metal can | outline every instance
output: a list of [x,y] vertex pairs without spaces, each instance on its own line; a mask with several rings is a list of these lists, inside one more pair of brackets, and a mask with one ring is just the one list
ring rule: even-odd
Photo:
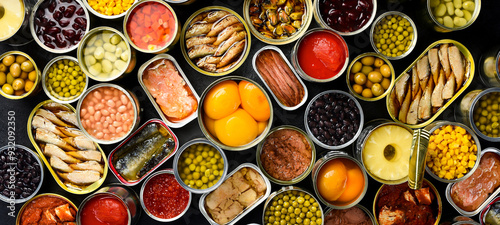
[[[210,84],[203,92],[201,96],[200,101],[198,113],[198,122],[201,130],[205,137],[210,141],[219,147],[226,150],[235,151],[239,151],[248,149],[256,145],[263,140],[269,131],[272,125],[273,119],[273,109],[271,100],[269,96],[265,91],[258,83],[253,80],[246,77],[238,76],[228,76],[219,79]],[[210,90],[220,83],[225,81],[235,81],[237,82],[246,81],[253,84],[261,90],[270,106],[270,116],[266,124],[265,128],[255,139],[248,143],[240,146],[229,146],[220,142],[218,138],[211,134],[205,123],[204,118],[206,113],[204,111],[204,106],[206,97]]]
[[[177,152],[174,158],[173,165],[174,174],[176,179],[181,186],[185,189],[193,193],[200,194],[207,193],[212,191],[222,184],[225,179],[229,165],[228,164],[229,162],[223,150],[219,147],[208,140],[203,138],[197,138],[187,142],[182,146],[180,148]],[[219,152],[224,165],[222,169],[222,174],[220,174],[220,179],[215,183],[211,186],[204,189],[199,189],[192,187],[185,183],[181,177],[179,170],[179,166],[180,162],[179,161],[181,156],[184,152],[189,147],[196,144],[203,144],[208,145],[214,148]],[[200,157],[203,152],[198,151]],[[195,164],[190,164],[193,165]]]
[[[144,73],[149,66],[155,62],[165,59],[173,63],[174,67],[182,78],[186,86],[186,89],[189,89],[188,95],[192,94],[197,101],[197,107],[199,106],[200,98],[180,66],[175,59],[175,58],[168,54],[161,54],[154,57],[146,62],[139,68],[138,75],[138,79],[139,83],[163,121],[170,127],[175,128],[179,128],[184,126],[193,120],[197,117],[198,113],[195,111],[190,115],[183,119],[179,120],[174,120],[169,118],[162,110],[162,106],[159,105],[145,84],[143,80]],[[200,110],[199,108],[196,110]]]
[[119,201],[122,206],[126,208],[128,225],[135,225],[138,221],[141,215],[140,204],[138,197],[134,190],[127,187],[116,184],[110,184],[105,187],[103,187],[98,190],[84,199],[79,206],[80,210],[78,210],[76,218],[76,225],[83,225],[81,221],[82,219],[82,211],[84,211],[87,203],[95,198],[103,197],[107,197],[112,198]]
[[[491,193],[490,193],[488,198],[476,209],[472,211],[467,211],[461,208],[457,205],[452,197],[452,187],[458,183],[451,183],[447,185],[445,192],[445,196],[450,205],[458,211],[461,215],[469,217],[473,217],[479,213],[491,203],[497,196],[500,192],[500,187],[498,187]],[[500,150],[496,148],[491,147],[484,149],[481,153],[481,158],[487,153],[497,154],[499,158],[500,156]],[[477,159],[480,161],[482,160]]]
[[84,75],[85,76],[84,81],[85,85],[81,91],[80,94],[68,97],[59,96],[59,95],[55,96],[54,93],[56,93],[49,85],[48,81],[49,77],[50,69],[54,64],[61,60],[66,60],[74,62],[75,66],[78,66],[78,60],[75,58],[71,56],[59,56],[54,58],[46,64],[42,74],[42,87],[46,95],[52,100],[59,103],[63,104],[67,104],[72,103],[78,100],[86,90],[88,86],[89,81],[88,76]]
[[36,95],[41,89],[40,83],[42,78],[40,70],[37,66],[34,60],[27,54],[23,52],[19,51],[10,51],[4,53],[0,55],[0,60],[10,55],[18,55],[26,57],[33,65],[33,69],[35,72],[35,80],[33,81],[33,85],[31,89],[27,92],[23,93],[22,95],[8,94],[3,91],[3,89],[0,89],[0,95],[4,96],[5,98],[13,100],[17,100],[24,99],[24,98]]
[[[97,81],[104,82],[112,81],[123,78],[126,75],[132,72],[136,64],[136,52],[131,47],[125,36],[117,30],[111,27],[102,26],[94,28],[85,34],[78,46],[77,53],[77,58],[83,72],[92,79]],[[124,61],[126,65],[119,69],[115,68],[112,72],[103,71],[105,73],[101,73],[102,64],[100,62],[104,61],[97,62],[95,56],[97,54],[113,53],[110,51],[106,51],[103,47],[99,46],[98,47],[103,49],[103,52],[96,53],[97,48],[94,44],[96,43],[97,36],[103,36],[104,33],[111,33],[114,35],[118,35],[121,39],[115,49],[115,61],[111,63],[115,65],[117,61]],[[90,68],[98,64],[99,64],[99,71],[91,71]],[[104,40],[100,42],[104,47]],[[121,50],[121,53],[118,57],[116,56]],[[105,57],[100,59],[106,59]],[[116,73],[112,73],[116,70]]]
[[[313,142],[305,132],[298,128],[294,126],[287,125],[284,125],[273,128],[268,134],[263,141],[261,141],[257,147],[256,160],[257,164],[262,172],[268,179],[274,183],[281,185],[288,185],[295,184],[305,179],[309,174],[312,171],[314,163],[316,159],[316,150]],[[278,179],[270,175],[266,170],[263,165],[261,157],[267,157],[262,154],[264,144],[269,136],[275,132],[281,130],[291,130],[300,133],[310,146],[311,154],[311,160],[307,168],[303,173],[292,179],[287,181]],[[280,164],[278,167],[284,169]],[[291,150],[293,149],[288,149]]]
[[[475,90],[471,91],[464,96],[459,104],[456,105],[454,111],[455,120],[460,121],[469,126],[473,130],[476,135],[485,140],[491,142],[500,142],[500,137],[489,136],[483,133],[482,128],[477,126],[478,120],[475,115],[480,107],[481,99],[486,98],[487,95],[495,93],[498,94],[500,91],[500,87],[496,87],[483,90]],[[498,121],[488,125],[493,129],[498,129]],[[495,117],[496,115],[491,114]]]
[[[140,202],[143,209],[146,213],[148,216],[157,221],[162,222],[171,222],[176,220],[180,218],[187,212],[190,207],[190,206],[192,199],[192,193],[188,191],[187,192],[189,195],[189,199],[187,204],[183,211],[174,217],[166,219],[157,217],[157,216],[150,212],[147,208],[145,203],[144,202],[144,191],[149,181],[156,176],[164,174],[169,174],[174,175],[173,169],[164,169],[166,170],[161,170],[154,173],[146,179],[141,187],[140,194]],[[160,190],[152,189],[155,191],[164,191],[168,192],[170,190]],[[171,178],[174,179],[176,178]]]
[[[396,60],[401,59],[405,57],[410,54],[415,47],[417,42],[418,35],[417,34],[417,28],[415,24],[411,18],[405,14],[401,12],[397,11],[390,11],[382,14],[373,22],[370,32],[370,41],[373,48],[378,54],[384,55],[387,59],[392,60]],[[408,49],[400,55],[394,57],[385,55],[381,52],[377,46],[377,43],[375,43],[375,37],[374,37],[376,30],[377,25],[385,18],[389,16],[399,16],[405,19],[409,22],[411,27],[413,30],[413,38],[411,39],[411,43]]]
[[[34,6],[31,13],[30,18],[29,16],[30,22],[30,28],[31,34],[36,43],[43,49],[51,53],[61,54],[62,53],[68,53],[78,48],[80,43],[82,42],[83,38],[79,41],[75,43],[68,41],[64,40],[67,45],[69,42],[69,47],[59,48],[53,45],[53,48],[46,45],[44,40],[37,32],[42,28],[38,28],[40,23],[37,23],[37,15],[40,9],[43,13],[44,8],[41,7],[48,7],[48,4],[52,3],[56,4],[57,1],[39,0]],[[85,15],[84,15],[86,22],[86,26],[83,31],[84,34],[88,33],[90,29],[90,15],[86,8],[80,0],[76,0],[71,4],[76,4],[81,6],[84,11]],[[58,37],[65,38],[61,30],[61,33],[59,33],[55,36]],[[68,26],[68,29],[75,29],[72,27]],[[49,24],[48,27],[54,27]],[[63,2],[61,0],[58,4]],[[88,0],[84,0],[85,3]],[[55,6],[59,8],[59,5]],[[51,21],[55,23],[57,21]],[[57,38],[54,39],[57,40]]]
[[[361,162],[350,156],[346,152],[331,151],[326,153],[323,157],[319,158],[317,162],[314,165],[312,173],[312,181],[315,193],[318,197],[322,203],[334,209],[345,209],[350,208],[358,204],[362,200],[366,193],[368,188],[368,178],[365,170]],[[358,166],[362,173],[363,177],[363,186],[362,190],[357,197],[349,202],[341,204],[336,204],[325,199],[321,194],[318,187],[318,177],[321,170],[327,163],[335,159],[341,159],[349,161],[353,163]],[[346,186],[345,189],[350,188]]]
[[[49,157],[44,155],[44,150],[40,145],[35,139],[35,130],[32,125],[33,118],[38,110],[45,106],[50,104],[57,103],[51,100],[47,100],[40,103],[33,109],[28,118],[27,126],[28,136],[35,149],[39,155],[41,159],[58,185],[64,190],[71,193],[76,194],[87,194],[94,191],[101,186],[104,182],[106,178],[108,171],[108,165],[105,154],[101,147],[95,142],[96,150],[100,152],[102,157],[103,171],[101,178],[97,181],[89,185],[82,189],[76,189],[72,187],[65,183],[63,179],[58,175],[56,171],[49,162]],[[74,107],[69,104],[62,104],[63,106],[68,108],[75,113]]]
[[[370,166],[366,165],[370,163],[365,161],[364,156],[365,147],[370,137],[375,131],[384,127],[385,126],[396,126],[401,128],[407,131],[410,136],[413,132],[411,129],[401,124],[390,121],[386,119],[377,119],[369,122],[365,125],[358,138],[353,146],[353,154],[356,159],[361,162],[365,169],[367,174],[375,180],[381,183],[386,184],[393,185],[400,184],[408,180],[408,175],[403,176],[397,179],[390,179],[382,178],[376,175],[370,170]],[[403,151],[408,151],[408,156],[409,154],[411,145],[409,143],[409,146],[401,147]],[[394,148],[393,143],[387,144],[392,146],[388,149]],[[383,148],[385,152],[387,146]],[[377,161],[377,165],[382,162]],[[409,160],[409,157],[406,159]],[[386,157],[383,153],[384,157]],[[387,160],[386,158],[383,160]]]
[[[290,63],[285,56],[282,51],[278,47],[269,45],[262,48],[255,53],[252,61],[252,65],[254,70],[257,74],[280,107],[286,110],[291,111],[297,109],[303,105],[307,101],[308,95],[308,90],[306,86],[297,74]],[[259,54],[264,51],[273,51],[279,54],[286,65],[282,65],[288,67],[293,74],[297,82],[295,83],[301,85],[296,89],[300,89],[300,87],[303,89],[303,96],[301,100],[298,104],[290,106],[286,106],[284,102],[279,98],[277,93],[273,92],[273,88],[271,88],[273,84],[271,82],[267,82],[263,75],[260,71],[256,63],[260,56]],[[277,78],[274,81],[279,84],[280,84]],[[271,77],[268,79],[272,79],[275,77]],[[274,65],[267,65],[270,66],[276,66]],[[276,61],[273,62],[277,63]]]
[[[395,85],[387,96],[386,101],[387,108],[390,116],[393,120],[404,124],[412,129],[421,128],[426,126],[438,118],[465,90],[469,87],[473,80],[475,71],[475,65],[473,57],[469,50],[463,45],[455,40],[447,39],[442,39],[431,44],[419,55],[415,61],[396,78]],[[441,107],[439,107],[435,113],[431,113],[430,118],[418,120],[415,124],[406,123],[406,121],[401,121],[398,116],[399,110],[394,106],[397,99],[395,88],[400,80],[412,74],[412,70],[422,58],[428,54],[429,50],[436,48],[444,44],[456,46],[465,60],[464,67],[464,79],[463,84],[460,88],[454,92],[452,97],[444,102]],[[411,84],[412,76],[409,79],[410,86]],[[419,91],[424,92],[422,86]],[[405,120],[408,117],[404,116]],[[406,95],[402,96],[406,98]],[[410,94],[410,100],[412,98]]]
[[[112,144],[117,143],[123,140],[135,130],[139,126],[141,108],[138,100],[134,93],[130,91],[125,89],[118,85],[109,83],[99,83],[87,89],[87,91],[83,93],[77,104],[76,113],[78,124],[84,133],[95,142],[102,144]],[[87,131],[83,125],[81,112],[82,110],[82,105],[87,96],[93,91],[100,88],[112,88],[116,89],[126,96],[129,101],[130,101],[132,105],[132,109],[134,113],[131,127],[129,129],[124,135],[113,140],[108,140],[100,139],[92,135]],[[105,106],[108,107],[108,105]]]
[[[0,2],[0,11],[3,11],[2,16],[0,16],[0,27],[2,27],[2,30],[0,34],[0,41],[8,44],[12,46],[19,46],[24,45],[32,41],[33,37],[30,32],[29,28],[30,26],[29,19],[32,12],[32,8],[38,2],[35,0],[8,0]],[[7,12],[7,15],[4,13]]]
[[[0,152],[5,151],[13,151],[12,148],[16,151],[22,150],[32,155],[33,157],[39,165],[39,167],[34,169],[41,171],[40,172],[40,179],[39,183],[36,188],[31,195],[28,196],[24,198],[14,199],[9,198],[8,196],[4,196],[3,194],[0,194],[0,200],[10,204],[12,201],[16,204],[22,203],[27,201],[31,199],[37,194],[41,187],[43,183],[44,178],[44,174],[45,174],[42,162],[39,157],[37,153],[30,149],[22,145],[17,144],[13,146],[11,145],[7,145],[0,148]],[[3,186],[6,188],[3,190],[12,190],[11,188],[7,189],[7,186]],[[4,171],[9,171],[9,169],[5,168]],[[16,176],[18,180],[20,175],[16,175]],[[12,163],[11,167],[17,163]],[[20,160],[16,158],[15,158],[15,160]],[[8,164],[10,163],[6,163],[6,165]],[[12,196],[10,197],[14,197],[16,196]],[[7,174],[8,172],[4,173]]]
[[479,64],[479,77],[484,85],[491,87],[500,87],[500,47],[495,47],[482,55]]
[[[469,21],[467,21],[465,25],[457,27],[453,27],[445,26],[444,23],[437,19],[434,14],[436,10],[435,9],[441,6],[432,6],[437,1],[429,0],[423,0],[421,6],[421,8],[419,13],[423,20],[425,24],[433,28],[435,31],[444,33],[449,32],[461,30],[466,28],[470,26],[477,18],[479,14],[481,7],[481,0],[473,0],[475,6],[472,14],[471,12]],[[442,4],[447,11],[445,4]]]
[[[164,53],[168,51],[178,42],[180,35],[180,23],[174,10],[169,4],[164,1],[160,0],[148,0],[144,1],[139,1],[130,7],[130,8],[127,12],[125,17],[123,21],[123,32],[129,44],[139,51],[145,53],[151,53],[155,54]],[[168,36],[171,39],[165,43],[164,46],[158,46],[151,48],[145,49],[138,46],[134,41],[131,36],[132,31],[129,25],[131,18],[137,14],[137,11],[142,8],[146,5],[151,3],[160,4],[164,6],[171,14],[174,20],[175,27],[174,30],[175,34],[168,34]],[[169,21],[164,21],[162,22],[166,23]],[[139,29],[138,27],[134,29]]]
[[[303,35],[307,30],[312,20],[313,16],[313,6],[312,1],[302,1],[301,4],[304,4],[303,10],[304,10],[303,14],[298,21],[300,25],[296,27],[292,25],[293,29],[293,34],[287,37],[286,36],[282,36],[278,38],[272,38],[260,32],[254,24],[253,21],[255,18],[251,17],[250,12],[250,4],[254,5],[252,0],[245,0],[243,4],[243,15],[247,24],[248,24],[251,32],[256,38],[265,43],[273,45],[281,45],[288,44],[293,42]],[[289,15],[294,14],[292,13],[282,18],[282,22],[288,20],[287,23],[278,24],[279,22],[275,25],[275,29],[282,29],[282,24],[286,24],[285,26],[289,27],[291,22]],[[261,26],[265,25],[260,21],[262,25]],[[270,32],[274,32],[272,29]],[[281,26],[280,28],[277,26]],[[277,11],[280,12],[280,10]],[[283,32],[283,30],[280,31]]]
[[[235,224],[247,214],[258,206],[267,199],[271,192],[271,184],[267,178],[263,175],[261,170],[255,165],[250,163],[243,163],[236,168],[230,173],[226,177],[225,181],[229,179],[232,175],[244,168],[251,169],[255,170],[264,181],[266,186],[266,189],[263,195],[259,197],[250,205],[244,208],[238,215],[228,222],[223,225],[231,225]],[[207,220],[211,225],[220,225],[213,220],[207,211],[206,206],[206,200],[208,195],[214,191],[210,191],[212,192],[204,193],[201,197],[199,203],[199,208],[201,213]]]
[[[141,126],[127,138],[114,149],[109,153],[108,160],[108,164],[111,171],[120,182],[124,185],[129,186],[133,186],[139,183],[143,180],[150,174],[164,163],[174,155],[179,147],[179,142],[176,136],[164,123],[164,122],[158,119],[150,119]],[[118,161],[115,159],[115,155],[117,155],[119,150],[126,145],[130,146],[129,142],[133,140],[138,140],[142,133],[141,133],[144,128],[151,124],[155,124],[159,127],[163,127],[168,133],[171,137],[174,145],[170,153],[168,153],[165,157],[161,158],[158,157],[158,163],[152,167],[149,171],[145,172],[139,179],[130,181],[126,179],[117,171],[115,163]],[[141,140],[140,142],[151,140],[150,137],[146,137],[145,140]],[[142,148],[138,148],[131,150],[134,151]],[[139,157],[138,155],[134,155],[135,157]],[[160,133],[164,136],[166,134]],[[158,155],[159,153],[155,154]]]
[[78,211],[78,209],[75,204],[66,197],[58,194],[52,193],[42,193],[44,194],[40,194],[30,199],[30,200],[23,204],[23,205],[19,211],[19,212],[16,219],[16,225],[21,225],[21,221],[24,211],[29,204],[33,201],[40,198],[49,197],[58,198],[63,200],[69,204],[69,208],[74,209],[72,210]]
[[[328,90],[320,93],[313,97],[310,102],[309,102],[304,114],[304,123],[305,129],[307,133],[316,144],[323,148],[331,150],[339,150],[344,148],[355,142],[359,137],[363,129],[364,119],[364,113],[362,108],[358,100],[348,93],[338,90]],[[309,114],[314,102],[321,97],[327,94],[338,94],[346,96],[348,99],[353,101],[359,110],[359,125],[357,130],[353,131],[353,138],[344,143],[337,145],[328,145],[320,141],[314,134],[312,130],[313,128],[309,126],[308,119]],[[343,132],[349,132],[348,130]]]
[[[373,215],[367,208],[360,204],[358,204],[352,207],[356,207],[360,209],[364,212],[365,212],[368,217],[369,217],[372,224],[373,225],[377,224],[377,223]],[[341,209],[329,208],[325,211],[325,223],[327,223],[328,219],[329,218],[327,218],[331,211],[335,210],[339,210]]]

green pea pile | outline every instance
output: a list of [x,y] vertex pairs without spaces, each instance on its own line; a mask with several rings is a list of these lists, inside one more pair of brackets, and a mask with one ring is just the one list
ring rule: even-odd
[[289,190],[275,196],[268,205],[265,211],[264,218],[264,225],[277,225],[294,224],[315,225],[322,224],[322,211],[317,201],[310,195],[304,192],[295,190]]
[[396,57],[401,55],[408,51],[414,38],[414,29],[409,21],[405,18],[401,16],[397,15],[389,15],[381,19],[377,24],[374,29],[373,39],[377,49],[382,54],[388,57]]
[[66,59],[61,59],[51,65],[45,79],[47,87],[50,93],[56,98],[63,101],[68,101],[76,98],[81,95],[85,87],[86,83],[86,76],[83,72],[78,64],[72,60]]
[[194,144],[185,149],[179,158],[178,167],[179,174],[183,182],[191,188],[200,189],[206,189],[212,186],[218,182],[222,175],[224,170],[224,161],[219,151],[212,146],[204,143],[197,144]]
[[482,97],[477,104],[474,110],[473,116],[474,122],[477,128],[485,135],[491,137],[500,137],[500,92],[492,92]]

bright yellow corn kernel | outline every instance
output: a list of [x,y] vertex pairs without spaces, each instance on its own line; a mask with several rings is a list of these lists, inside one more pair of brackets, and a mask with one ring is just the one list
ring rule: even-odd
[[474,167],[475,163],[475,161],[469,161],[468,166],[470,168]]

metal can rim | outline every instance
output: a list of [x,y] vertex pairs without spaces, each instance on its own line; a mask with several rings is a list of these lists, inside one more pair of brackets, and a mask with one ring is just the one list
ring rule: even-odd
[[35,62],[33,58],[26,53],[21,51],[13,50],[14,51],[9,51],[4,53],[0,55],[0,60],[1,60],[5,57],[12,54],[16,54],[21,55],[25,57],[30,61],[32,62],[34,68],[34,72],[35,70],[37,75],[32,88],[31,90],[19,96],[14,95],[10,95],[6,94],[0,87],[0,95],[1,95],[7,98],[7,99],[16,100],[22,99],[29,96],[33,93],[34,93],[41,81],[41,73]]

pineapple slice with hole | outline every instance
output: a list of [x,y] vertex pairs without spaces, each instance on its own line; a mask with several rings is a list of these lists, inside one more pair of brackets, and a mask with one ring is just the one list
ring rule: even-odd
[[400,126],[391,124],[379,127],[374,130],[367,139],[362,152],[363,162],[368,172],[377,177],[383,180],[388,180],[393,181],[402,179],[408,175],[409,169],[409,160],[411,152],[412,137],[412,133]]

